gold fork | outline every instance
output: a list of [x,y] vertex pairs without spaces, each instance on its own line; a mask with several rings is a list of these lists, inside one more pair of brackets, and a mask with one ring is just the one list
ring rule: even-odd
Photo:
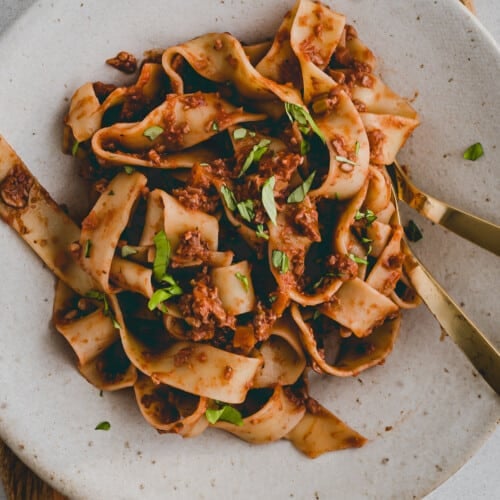
[[[488,384],[494,389],[496,393],[500,395],[500,353],[471,320],[465,314],[414,255],[405,240],[402,239],[402,250],[405,257],[404,264],[404,269],[407,276],[414,289],[446,332],[464,353]],[[401,221],[394,186],[391,186],[392,194],[392,200],[395,206],[395,214],[400,225]]]
[[425,193],[416,187],[410,180],[397,161],[386,167],[395,187],[397,198],[403,201],[418,212],[430,220],[445,227],[466,239],[500,256],[500,227],[492,223],[452,206]]

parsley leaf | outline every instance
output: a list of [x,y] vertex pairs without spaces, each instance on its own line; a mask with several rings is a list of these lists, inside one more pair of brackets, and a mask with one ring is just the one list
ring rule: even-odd
[[253,201],[250,199],[237,203],[236,207],[239,213],[243,219],[249,222],[251,222],[255,216],[254,209]]
[[262,139],[258,144],[254,145],[252,149],[246,159],[238,176],[241,177],[255,161],[259,161],[262,157],[267,151],[271,141],[267,139]]
[[124,258],[125,258],[131,255],[137,254],[137,250],[131,246],[125,245],[122,247],[121,248],[121,257]]
[[72,156],[76,156],[79,148],[80,142],[75,139],[71,150]]
[[238,410],[233,407],[229,405],[225,405],[221,408],[217,409],[206,409],[205,415],[207,419],[210,424],[214,424],[218,421],[225,421],[239,426],[243,426],[243,419],[241,414]]
[[280,274],[286,273],[289,269],[289,259],[286,253],[279,250],[272,250],[272,263],[275,268],[278,269]]
[[302,202],[309,191],[312,185],[316,172],[317,171],[313,171],[306,179],[303,183],[296,188],[287,198],[287,203],[298,203]]
[[102,430],[107,431],[111,428],[111,424],[107,421],[103,421],[96,425],[95,430]]
[[250,291],[249,290],[249,281],[246,275],[243,274],[239,272],[236,272],[235,275],[237,279],[241,282],[246,292]]
[[170,259],[171,248],[170,243],[164,231],[162,229],[154,236],[153,241],[155,245],[156,252],[153,264],[153,276],[157,281],[161,281],[166,273]]
[[222,185],[221,189],[221,193],[224,199],[226,205],[229,209],[229,210],[233,211],[236,209],[237,205],[237,201],[233,192],[226,185]]
[[356,263],[361,264],[368,265],[368,260],[357,256],[351,253],[347,255],[350,259]]
[[423,238],[423,235],[420,229],[413,220],[409,220],[408,224],[404,227],[404,231],[408,239],[412,242],[416,242]]
[[246,137],[248,130],[245,128],[238,128],[233,131],[233,138],[236,140],[240,140]]
[[484,155],[484,151],[481,142],[480,144],[479,142],[474,144],[467,148],[463,155],[463,158],[467,160],[474,161]]
[[85,258],[89,258],[90,256],[90,250],[92,246],[92,241],[89,239],[87,239],[85,243],[84,252],[84,256]]
[[299,126],[299,130],[304,133],[309,133],[310,129],[321,139],[323,143],[326,143],[326,137],[314,121],[309,112],[304,106],[293,104],[294,103],[285,102],[285,110],[288,117],[291,122],[296,121]]
[[275,177],[273,175],[264,182],[262,190],[262,203],[270,219],[275,226],[276,224],[277,211],[274,196]]
[[263,224],[259,224],[257,225],[256,236],[258,237],[267,240],[269,239],[269,235],[265,232],[264,231],[264,226]]
[[160,126],[155,125],[146,129],[143,133],[143,135],[152,141],[153,141],[158,137],[164,132],[164,129]]

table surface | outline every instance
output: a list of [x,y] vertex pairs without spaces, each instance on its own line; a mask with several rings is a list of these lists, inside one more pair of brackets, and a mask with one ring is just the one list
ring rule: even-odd
[[[493,498],[500,498],[500,475],[497,470],[500,463],[500,426],[474,457],[452,477],[427,497],[427,500],[467,500],[471,499],[478,500],[489,500]],[[498,43],[500,43],[500,11],[496,0],[474,0],[478,18],[490,32]],[[21,13],[32,4],[35,0],[0,0],[0,32],[8,26]],[[6,500],[5,493],[0,483],[0,500]]]

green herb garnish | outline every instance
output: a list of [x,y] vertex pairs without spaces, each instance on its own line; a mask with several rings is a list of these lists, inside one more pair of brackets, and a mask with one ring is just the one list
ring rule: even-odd
[[321,315],[320,311],[316,309],[313,314],[313,318],[312,316],[313,321],[318,319]]
[[302,139],[300,143],[300,153],[302,156],[306,156],[309,152],[310,150],[310,146],[309,142],[304,139]]
[[416,242],[423,238],[423,235],[420,229],[413,220],[409,220],[408,224],[404,227],[404,230],[407,237],[410,241],[415,242]]
[[249,222],[251,222],[255,216],[254,209],[253,201],[250,199],[237,203],[236,207],[239,213],[243,219]]
[[264,154],[268,151],[268,147],[271,143],[271,141],[267,139],[262,139],[258,144],[254,145],[252,149],[246,159],[238,176],[240,177],[251,167],[252,163],[260,160]]
[[359,221],[363,219],[367,220],[366,221],[366,225],[369,226],[377,219],[377,217],[374,213],[374,212],[368,209],[366,212],[362,212],[358,210],[355,215],[354,218],[355,221]]
[[311,129],[322,141],[324,143],[326,143],[326,139],[325,136],[314,121],[309,112],[304,106],[298,105],[292,103],[286,102],[285,105],[285,110],[287,115],[291,122],[296,121],[299,126],[299,130],[304,133],[309,133]]
[[131,175],[135,170],[135,168],[131,166],[127,165],[123,167],[126,174]]
[[74,142],[71,150],[72,156],[76,156],[79,148],[80,142],[76,140]]
[[238,128],[233,131],[233,138],[236,140],[240,140],[246,137],[248,130],[245,128]]
[[356,141],[355,144],[355,155],[358,156],[360,148],[360,144],[359,141]]
[[361,264],[368,265],[368,260],[357,256],[351,253],[347,255],[351,260],[358,264]]
[[221,188],[221,193],[224,199],[226,206],[232,211],[236,210],[237,205],[237,201],[233,192],[225,185],[224,184]]
[[255,232],[257,237],[267,240],[269,239],[269,235],[263,230],[265,229],[263,224],[259,224],[258,223],[256,232]]
[[211,129],[216,132],[220,131],[219,130],[219,127],[218,122],[214,120],[212,123]]
[[87,239],[85,243],[84,250],[84,256],[85,258],[89,258],[90,256],[90,250],[92,246],[92,241],[89,239]]
[[265,181],[263,185],[262,192],[262,203],[270,219],[275,226],[276,224],[277,211],[274,196],[275,177],[273,176]]
[[298,203],[302,202],[305,198],[311,187],[316,173],[314,170],[306,179],[303,183],[296,188],[287,198],[287,203]]
[[162,281],[166,273],[170,259],[171,248],[170,243],[164,231],[160,230],[154,237],[153,240],[155,247],[156,251],[154,260],[153,265],[153,276],[158,282]]
[[[151,297],[148,302],[148,310],[152,311],[157,308],[166,314],[167,310],[163,305],[163,303],[173,297],[182,295],[183,291],[177,283],[174,284],[168,287],[162,288],[155,291]],[[169,278],[173,278],[167,275]]]
[[289,269],[289,259],[286,253],[279,250],[272,250],[272,263],[275,268],[278,269],[280,274],[286,273]]
[[107,421],[103,421],[96,425],[95,430],[102,430],[107,431],[111,428],[111,424]]
[[343,156],[335,156],[336,161],[343,163],[349,164],[355,166],[357,166],[357,164],[353,161]]
[[250,291],[249,290],[249,281],[246,275],[243,274],[239,272],[236,272],[235,275],[237,279],[241,282],[246,292]]
[[474,161],[484,155],[484,151],[481,142],[480,144],[479,142],[472,145],[466,149],[463,155],[463,158],[467,160]]
[[95,290],[90,290],[84,295],[88,298],[92,299],[97,300],[103,303],[103,314],[111,319],[114,327],[121,330],[121,326],[116,319],[113,312],[109,306],[106,294],[102,292]]
[[210,424],[214,424],[219,421],[225,421],[239,426],[243,426],[243,419],[241,413],[233,407],[229,405],[225,405],[221,408],[215,409],[206,409],[205,415],[207,419]]
[[361,239],[362,243],[366,244],[367,246],[367,254],[370,254],[372,250],[372,244],[373,240],[369,238],[365,237],[362,237]]
[[125,245],[120,249],[121,253],[121,257],[124,258],[125,258],[131,255],[137,254],[137,250],[131,246]]
[[164,132],[164,129],[160,126],[155,125],[146,129],[143,133],[143,135],[152,141],[153,141],[158,137]]

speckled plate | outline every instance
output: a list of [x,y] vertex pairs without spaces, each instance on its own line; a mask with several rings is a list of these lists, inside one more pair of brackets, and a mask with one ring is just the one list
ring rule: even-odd
[[[312,391],[319,400],[371,440],[364,448],[325,455],[313,461],[303,457],[285,441],[266,446],[251,446],[221,432],[210,431],[193,440],[155,433],[143,420],[129,391],[102,396],[78,374],[69,348],[49,324],[55,280],[19,238],[6,226],[0,223],[0,315],[0,435],[30,467],[71,498],[153,499],[162,498],[409,498],[426,494],[457,470],[472,455],[493,429],[500,410],[499,401],[423,307],[405,314],[400,340],[386,363],[352,379],[316,378]],[[112,2],[47,0],[38,2],[0,38],[0,130],[58,202],[76,206],[79,186],[71,160],[60,153],[62,118],[73,90],[86,81],[116,79],[116,72],[104,65],[104,60],[123,49],[140,55],[146,48],[163,47],[211,30],[230,31],[248,43],[272,35],[293,0],[257,0]],[[417,185],[441,198],[499,223],[498,117],[500,113],[499,86],[500,58],[497,47],[476,21],[457,1],[337,0],[334,8],[345,13],[380,59],[380,73],[402,95],[413,97],[423,122],[400,157],[410,165]],[[424,239],[412,246],[422,260],[495,344],[500,345],[498,290],[500,267],[495,257],[413,215],[423,229]],[[463,149],[481,140],[486,155],[474,163],[462,160]],[[97,422],[111,421],[110,432],[94,431]]]

